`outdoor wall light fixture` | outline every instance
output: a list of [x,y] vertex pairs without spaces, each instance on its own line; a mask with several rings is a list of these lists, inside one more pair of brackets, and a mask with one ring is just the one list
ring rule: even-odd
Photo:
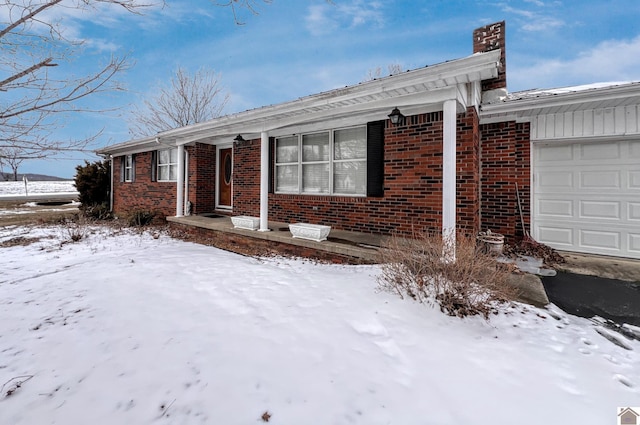
[[404,116],[399,110],[396,106],[388,116],[392,124],[395,125],[402,124],[403,121],[405,117]]
[[241,134],[238,134],[233,140],[239,143],[247,141],[242,137],[242,135]]

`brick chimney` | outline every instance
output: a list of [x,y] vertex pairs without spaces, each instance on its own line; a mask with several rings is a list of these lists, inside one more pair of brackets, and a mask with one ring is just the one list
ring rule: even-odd
[[483,92],[499,89],[506,94],[507,83],[506,70],[506,48],[505,21],[502,21],[478,28],[473,31],[473,52],[476,53],[494,51],[492,50],[501,49],[500,63],[497,78],[483,81],[482,86]]

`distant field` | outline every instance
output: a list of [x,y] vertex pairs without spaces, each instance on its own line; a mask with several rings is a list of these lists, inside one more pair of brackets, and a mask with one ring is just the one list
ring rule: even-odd
[[[66,180],[62,181],[28,181],[26,187],[29,194],[46,193],[70,193],[77,192],[73,180]],[[0,182],[0,197],[10,195],[25,195],[25,183],[22,181],[6,181],[4,182]]]
[[[78,203],[34,202],[27,202],[24,181],[17,182],[0,182],[0,226],[17,225],[33,223],[53,221],[74,215],[78,212]],[[72,180],[66,181],[35,181],[26,183],[29,197],[40,194],[73,193],[77,192]],[[26,196],[24,200],[18,199],[22,196]]]

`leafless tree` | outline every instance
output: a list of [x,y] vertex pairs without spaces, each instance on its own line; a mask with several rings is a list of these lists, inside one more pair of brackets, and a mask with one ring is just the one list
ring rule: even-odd
[[122,86],[114,79],[120,72],[128,67],[126,57],[110,57],[88,74],[78,75],[71,65],[72,57],[82,54],[83,41],[68,37],[61,22],[64,15],[73,11],[88,11],[105,4],[121,7],[130,12],[135,13],[150,5],[136,0],[0,0],[0,47],[2,51],[0,58],[0,151],[13,152],[12,156],[17,159],[37,158],[50,155],[55,152],[83,149],[96,136],[71,140],[58,140],[51,137],[54,130],[61,127],[69,113],[91,110],[83,103],[84,98],[109,91],[122,90]]
[[132,111],[129,130],[133,137],[142,137],[152,135],[162,131],[197,123],[212,119],[220,116],[229,98],[229,94],[225,94],[219,83],[219,75],[210,69],[202,68],[192,75],[183,69],[179,67],[175,75],[168,84],[157,88],[157,95],[150,99],[144,101],[142,107],[137,107]]
[[[55,131],[63,126],[70,114],[81,112],[101,112],[89,106],[85,99],[108,92],[125,90],[123,86],[117,79],[118,75],[130,66],[126,56],[113,56],[106,58],[91,71],[85,72],[73,69],[73,58],[81,55],[86,43],[66,32],[63,23],[66,14],[74,15],[78,12],[99,11],[104,6],[112,6],[136,14],[153,5],[163,5],[165,0],[0,0],[0,151],[7,149],[17,149],[23,159],[49,157],[54,153],[84,150],[99,134],[62,141],[54,137]],[[222,0],[222,4],[215,0],[211,3],[231,7],[236,23],[241,24],[238,13],[242,8],[256,15],[258,3],[270,4],[273,0]]]
[[22,163],[26,159],[22,154],[21,150],[13,148],[3,149],[0,153],[1,161],[0,159],[0,164],[6,164],[10,169],[12,173],[6,173],[5,178],[7,180],[11,179],[14,181],[18,181],[18,172],[19,168]]
[[[376,68],[369,70],[363,81],[364,82],[369,81],[383,77],[382,70],[381,66]],[[392,63],[387,66],[388,74],[386,75],[394,75],[402,73],[403,69],[402,65],[396,63]]]

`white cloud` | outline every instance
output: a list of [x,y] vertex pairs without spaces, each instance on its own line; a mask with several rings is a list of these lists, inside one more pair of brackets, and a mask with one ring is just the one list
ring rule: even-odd
[[537,32],[542,31],[546,31],[552,29],[556,29],[565,26],[565,22],[563,20],[552,17],[536,17],[531,21],[524,24],[521,28],[526,31]]
[[522,65],[515,65],[509,72],[510,82],[517,86],[517,90],[538,87],[548,88],[597,82],[614,81],[640,81],[640,35],[627,40],[610,40],[599,43],[590,50],[581,52],[574,58],[541,60]]
[[337,27],[337,23],[329,18],[328,11],[329,6],[325,5],[313,5],[309,7],[309,12],[305,19],[307,28],[312,35],[320,35],[329,33]]
[[365,25],[371,25],[379,27],[384,25],[383,3],[378,1],[351,0],[353,1],[336,4],[317,4],[309,7],[309,12],[305,19],[308,31],[313,35],[321,35],[330,33],[335,29],[339,27],[353,28]]
[[115,43],[102,39],[89,39],[84,42],[84,46],[95,50],[100,51],[114,52],[120,49],[120,46]]
[[508,5],[503,5],[502,10],[505,13],[511,14],[516,16],[518,20],[518,27],[525,31],[534,32],[546,31],[563,27],[567,24],[563,19],[559,18],[553,4],[549,6],[540,1],[534,0],[528,0],[527,3],[531,3],[538,10],[533,10],[517,8],[512,7]]

